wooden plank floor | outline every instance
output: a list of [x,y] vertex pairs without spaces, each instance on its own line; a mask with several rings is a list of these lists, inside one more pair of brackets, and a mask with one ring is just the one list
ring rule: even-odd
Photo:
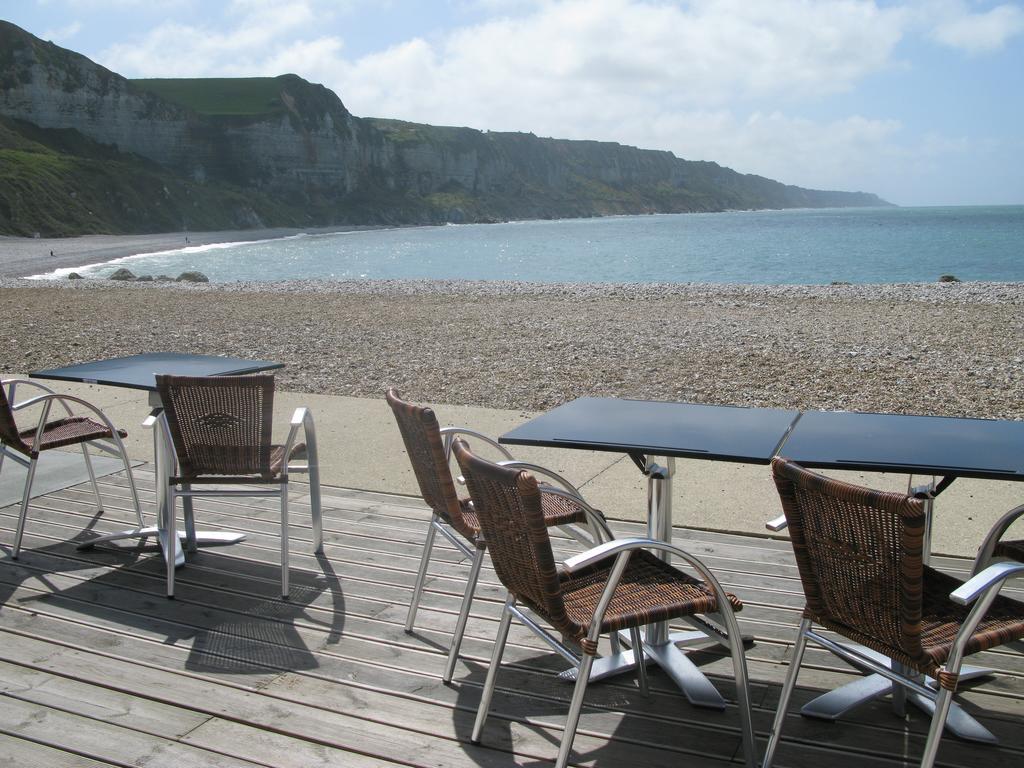
[[[293,505],[292,600],[278,599],[277,507],[258,500],[197,501],[199,527],[243,531],[249,535],[242,545],[200,551],[177,576],[177,600],[165,599],[162,560],[151,546],[126,543],[78,551],[75,542],[130,524],[126,482],[116,474],[101,481],[108,511],[97,517],[87,485],[34,499],[21,559],[9,558],[17,507],[0,508],[0,765],[79,766],[427,766],[530,766],[547,764],[556,751],[572,687],[553,676],[565,664],[515,623],[482,747],[468,740],[504,593],[492,572],[485,568],[453,686],[439,682],[447,646],[469,565],[446,545],[438,546],[414,634],[402,631],[428,517],[417,499],[330,488],[324,490],[326,556],[312,556],[308,509],[301,495]],[[575,744],[575,763],[600,766],[714,766],[741,761],[734,688],[728,656],[712,649],[695,656],[731,704],[724,713],[695,709],[654,669],[651,695],[644,699],[629,676],[591,686]],[[740,623],[757,638],[747,654],[760,750],[770,724],[803,599],[787,542],[678,529],[676,542],[697,553],[746,604]],[[916,764],[928,725],[923,715],[896,718],[886,703],[877,701],[836,724],[789,717],[777,765],[880,766]],[[1024,662],[1018,654],[1002,651],[983,654],[978,661],[1003,672],[973,684],[961,701],[1002,740],[999,747],[981,747],[946,737],[939,751],[941,765],[1021,765],[1024,758]],[[855,675],[828,653],[811,649],[794,698],[800,704]],[[138,473],[147,510],[153,508],[153,475],[144,468]],[[961,576],[969,563],[948,559],[938,564]],[[617,524],[622,533],[639,533],[637,525]]]

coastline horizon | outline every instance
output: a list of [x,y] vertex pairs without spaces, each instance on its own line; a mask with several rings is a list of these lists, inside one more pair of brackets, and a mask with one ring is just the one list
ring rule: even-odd
[[[816,285],[852,283],[856,285],[923,284],[943,279],[1002,283],[1024,281],[1013,250],[1024,235],[1024,206],[928,206],[890,209],[811,209],[544,219],[457,226],[342,225],[318,227],[39,238],[0,237],[0,276],[53,281],[77,270],[88,278],[106,277],[117,266],[125,266],[140,275],[177,275],[184,271],[201,271],[214,283],[322,280],[455,280],[536,283]],[[332,235],[375,232],[342,245]],[[132,260],[142,261],[141,269],[132,269]]]

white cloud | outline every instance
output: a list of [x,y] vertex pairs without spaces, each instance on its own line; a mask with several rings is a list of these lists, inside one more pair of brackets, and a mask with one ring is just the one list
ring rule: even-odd
[[[622,0],[573,0],[548,4],[529,16],[500,19],[456,31],[431,50],[411,58],[409,45],[422,49],[422,41],[399,46],[339,67],[337,83],[356,107],[414,118],[494,125],[511,111],[524,121],[538,115],[585,117],[598,104],[659,100],[677,106],[715,106],[743,98],[774,98],[786,100],[847,90],[862,77],[885,68],[901,33],[901,15],[862,1],[819,4],[782,0],[769,4],[722,0],[697,2],[686,8],[671,4]],[[387,85],[384,102],[370,103]],[[425,79],[435,84],[425,93],[420,86]]]
[[291,72],[334,89],[353,114],[498,130],[530,131],[543,136],[617,141],[646,148],[667,149],[684,158],[713,160],[734,168],[805,186],[885,192],[884,181],[900,173],[909,178],[926,163],[966,153],[965,139],[934,135],[918,140],[887,115],[852,115],[812,119],[800,116],[801,110],[857,88],[866,78],[903,67],[897,46],[910,34],[929,34],[944,45],[975,53],[996,50],[1024,29],[1024,11],[1008,3],[982,11],[964,0],[908,0],[896,3],[861,0],[449,0],[490,19],[427,38],[416,37],[356,59],[346,58],[345,26],[330,22],[353,9],[373,13],[366,0],[231,0],[218,22],[166,22],[137,40],[113,46],[98,57],[102,64],[130,76],[255,76]]
[[270,0],[234,0],[228,12],[236,18],[236,25],[225,32],[178,22],[166,22],[152,29],[143,39],[114,45],[102,52],[98,58],[103,65],[129,77],[174,77],[275,75],[281,73],[267,69],[278,56],[287,56],[286,51],[295,49],[296,43],[289,35],[316,24],[317,13],[308,0],[285,2]]
[[933,38],[942,44],[973,54],[986,53],[1003,49],[1009,40],[1024,33],[1024,9],[1018,6],[1006,4],[995,7],[983,13],[971,13],[969,8],[960,3],[955,3],[946,12],[932,31]]
[[48,40],[62,45],[66,45],[82,30],[82,24],[78,21],[74,21],[58,28],[45,30],[38,36],[44,40]]

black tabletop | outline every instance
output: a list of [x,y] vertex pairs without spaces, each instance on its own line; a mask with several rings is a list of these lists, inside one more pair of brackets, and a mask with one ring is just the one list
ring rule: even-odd
[[1024,422],[996,420],[847,412],[808,411],[802,414],[780,451],[781,455],[807,467],[957,476],[991,479],[1024,480]]
[[281,368],[285,365],[277,362],[177,353],[149,353],[84,363],[53,369],[32,372],[28,376],[35,378],[71,381],[155,391],[156,387],[155,374],[196,376],[239,375]]
[[501,443],[557,447],[767,464],[798,415],[798,411],[605,398],[579,398],[539,416],[501,437]]

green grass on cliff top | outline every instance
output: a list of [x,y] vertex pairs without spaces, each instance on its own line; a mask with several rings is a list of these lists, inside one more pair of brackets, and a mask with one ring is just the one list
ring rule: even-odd
[[134,79],[129,82],[137,87],[155,94],[166,100],[188,108],[200,114],[216,115],[256,116],[282,112],[285,108],[280,99],[281,85],[277,78],[258,77],[252,78]]

